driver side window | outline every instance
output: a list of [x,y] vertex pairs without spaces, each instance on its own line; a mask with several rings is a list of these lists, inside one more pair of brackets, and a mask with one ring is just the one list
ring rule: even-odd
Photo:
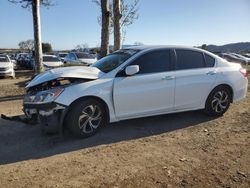
[[144,74],[151,73],[164,72],[171,71],[171,59],[170,50],[168,49],[164,50],[158,50],[152,51],[142,55],[135,60],[131,65],[139,65],[140,72],[136,74]]

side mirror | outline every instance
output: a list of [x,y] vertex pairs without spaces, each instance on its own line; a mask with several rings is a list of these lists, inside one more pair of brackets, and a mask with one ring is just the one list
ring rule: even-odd
[[126,66],[125,72],[127,76],[130,76],[134,75],[139,72],[139,66],[137,65],[132,65],[127,67]]

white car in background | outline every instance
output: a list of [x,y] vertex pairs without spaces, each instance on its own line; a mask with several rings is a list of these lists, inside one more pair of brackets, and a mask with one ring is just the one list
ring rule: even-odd
[[55,54],[62,62],[64,62],[64,58],[69,54],[67,53],[60,52]]
[[9,76],[13,78],[15,78],[14,64],[11,60],[8,55],[4,55],[0,54],[0,76]]
[[248,65],[250,64],[250,58],[248,57],[246,57],[242,55],[234,53],[232,53],[233,55],[244,60],[245,60]]
[[81,137],[87,137],[96,133],[99,128],[110,122],[115,122],[128,119],[201,109],[211,116],[221,116],[227,111],[231,103],[241,100],[246,96],[248,83],[246,70],[239,64],[229,62],[209,52],[197,48],[173,46],[143,46],[141,47],[134,47],[120,50],[101,59],[91,66],[67,67],[55,69],[43,73],[35,77],[27,86],[27,93],[24,100],[24,111],[28,117],[39,116],[40,121],[44,131],[61,130],[64,125],[75,135]]
[[46,70],[62,66],[63,64],[63,62],[55,55],[43,55],[43,63],[45,70]]
[[64,63],[80,64],[88,66],[91,65],[97,61],[97,59],[95,55],[83,52],[70,52],[64,59]]

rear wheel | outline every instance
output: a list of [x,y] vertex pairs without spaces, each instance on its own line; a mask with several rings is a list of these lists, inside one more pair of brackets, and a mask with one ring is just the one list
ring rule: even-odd
[[212,91],[208,97],[207,102],[206,100],[205,111],[206,113],[212,116],[220,116],[224,114],[228,109],[232,100],[232,94],[230,90],[226,87],[224,86],[220,86],[218,87],[217,87]]
[[107,121],[105,120],[107,119],[104,107],[103,106],[100,102],[94,99],[84,99],[84,100],[77,101],[79,102],[73,104],[66,118],[66,125],[69,129],[75,136],[83,138],[91,136],[95,134],[101,127],[105,125]]

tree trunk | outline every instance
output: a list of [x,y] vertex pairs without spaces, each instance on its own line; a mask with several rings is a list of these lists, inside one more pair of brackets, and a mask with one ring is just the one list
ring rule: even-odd
[[41,34],[40,16],[40,0],[33,0],[32,8],[33,18],[34,37],[34,41],[35,55],[35,69],[36,73],[41,73],[43,70],[42,55],[42,51]]
[[108,55],[109,51],[109,36],[110,22],[110,18],[109,1],[107,0],[101,0],[101,4],[102,20],[102,24],[101,39],[101,43],[100,56],[101,58],[107,55]]
[[122,18],[121,11],[121,4],[120,0],[113,0],[113,7],[114,23],[114,51],[121,49],[121,16]]

